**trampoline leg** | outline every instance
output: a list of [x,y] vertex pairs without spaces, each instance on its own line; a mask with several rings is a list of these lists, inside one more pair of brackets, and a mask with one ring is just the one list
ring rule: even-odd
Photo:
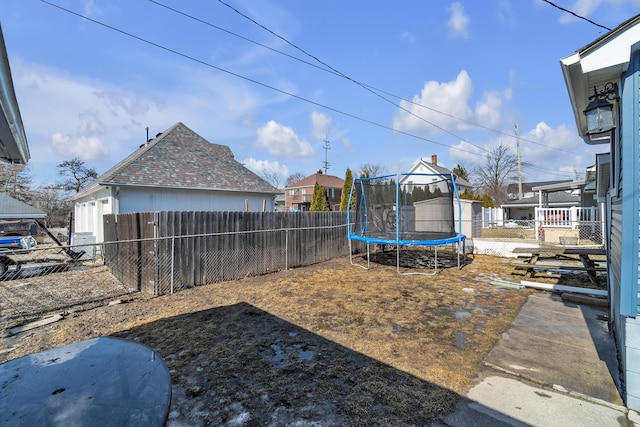
[[397,273],[401,275],[417,275],[432,276],[436,275],[438,271],[437,260],[437,246],[434,246],[435,255],[434,258],[434,269],[432,273],[426,273],[414,271],[415,272],[401,272],[400,267],[400,250],[398,245],[397,248]]
[[351,240],[349,240],[349,250],[350,264],[354,266],[357,266],[366,270],[370,270],[370,247],[368,242],[367,244],[367,265],[365,266],[362,265],[354,262],[353,259]]

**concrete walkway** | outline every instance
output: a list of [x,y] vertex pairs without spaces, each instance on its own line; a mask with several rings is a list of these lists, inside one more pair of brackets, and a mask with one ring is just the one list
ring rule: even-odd
[[614,341],[607,328],[606,310],[563,301],[560,297],[544,293],[531,295],[511,326],[489,354],[476,384],[461,401],[456,411],[445,419],[446,426],[633,426],[640,421],[638,414],[626,410],[617,389],[618,365]]

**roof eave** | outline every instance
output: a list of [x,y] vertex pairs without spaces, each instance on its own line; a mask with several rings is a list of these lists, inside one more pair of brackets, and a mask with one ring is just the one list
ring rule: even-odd
[[608,143],[609,139],[596,136],[592,137],[587,134],[586,119],[583,112],[589,102],[589,97],[592,93],[593,87],[600,88],[607,82],[620,83],[620,77],[628,68],[632,52],[639,48],[640,32],[640,15],[637,15],[578,51],[560,61],[562,71],[579,135],[589,145]]

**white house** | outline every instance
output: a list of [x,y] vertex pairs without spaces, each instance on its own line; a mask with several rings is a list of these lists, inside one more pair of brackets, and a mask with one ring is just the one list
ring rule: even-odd
[[[432,179],[427,176],[420,178],[418,174],[439,174],[446,175],[453,174],[455,178],[456,187],[459,193],[463,193],[466,189],[470,191],[472,190],[471,184],[464,179],[455,175],[451,170],[437,164],[437,155],[433,154],[430,162],[422,158],[417,159],[412,165],[410,169],[407,171],[407,175],[412,174],[412,176],[403,176],[399,178],[399,182],[402,187],[414,185],[426,185],[431,183]],[[437,178],[433,178],[433,181],[441,181]]]
[[208,142],[182,123],[178,123],[142,145],[137,150],[114,166],[74,196],[74,232],[91,232],[98,243],[104,241],[102,215],[110,213],[119,214],[139,212],[168,211],[274,211],[274,196],[280,192],[260,177],[235,160],[229,147]]
[[640,132],[640,27],[639,14],[569,56],[560,61],[578,131],[586,144],[599,144],[603,152],[609,152],[608,156],[599,155],[596,160],[597,167],[596,192],[599,201],[604,201],[605,205],[608,292],[610,305],[609,322],[615,337],[621,365],[622,377],[619,386],[627,407],[636,411],[640,409],[640,229]]

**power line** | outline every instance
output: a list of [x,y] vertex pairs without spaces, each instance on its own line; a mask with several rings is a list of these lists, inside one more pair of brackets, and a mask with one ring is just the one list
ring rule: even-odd
[[477,154],[476,152],[439,142],[388,126],[344,111],[292,93],[276,87],[242,75],[207,62],[168,47],[133,34],[97,20],[45,0],[39,0],[42,2],[58,9],[114,31],[173,54],[203,65],[263,87],[322,108],[378,127],[387,130],[420,140],[456,150],[472,154]]
[[[407,113],[435,127],[440,130],[465,142],[485,152],[489,152],[484,148],[479,146],[433,123],[379,94],[381,93],[437,113],[495,133],[513,138],[517,138],[513,134],[487,127],[471,121],[463,119],[402,97],[385,91],[354,79],[344,74],[333,67],[294,43],[242,12],[222,0],[217,1],[229,8],[233,11],[286,43],[324,66],[325,67],[321,67],[280,51],[269,48],[274,51],[340,77],[344,78],[354,83]],[[570,151],[540,143],[540,142],[518,137],[519,141],[528,142],[549,149],[570,154],[576,154]],[[148,0],[154,3],[163,6],[162,4],[154,0]],[[246,38],[242,37],[244,39],[251,42],[260,44]],[[197,18],[193,18],[199,21],[204,22]]]
[[[436,109],[365,83],[355,80],[343,74],[291,42],[229,5],[223,2],[222,3],[243,17],[249,20],[312,58],[325,66],[321,66],[274,48],[239,34],[167,5],[155,0],[148,0],[149,2],[183,16],[243,40],[320,70],[351,81],[357,84],[374,93],[377,97],[381,93],[393,97],[397,99],[442,115],[497,134],[514,138],[516,137],[510,133],[496,129],[440,111]],[[438,126],[392,102],[392,104],[428,123],[461,140],[465,141],[474,146],[485,151],[482,147],[479,147],[464,139]],[[521,141],[526,142],[549,149],[570,154],[575,154],[573,152],[524,138],[520,138]],[[381,97],[389,102],[386,98]]]
[[605,26],[599,24],[587,18],[577,14],[576,13],[572,11],[562,7],[548,0],[541,0],[544,2],[558,9],[570,14],[579,19],[585,20],[586,21],[596,26],[608,30],[606,31],[611,31],[611,29]]
[[376,96],[400,109],[410,115],[452,136],[468,143],[481,151],[489,152],[484,148],[477,145],[460,136],[455,134],[448,130],[432,122],[431,122],[398,104],[386,98],[379,93],[371,89],[369,86],[365,85],[341,72],[327,63],[321,60],[304,49],[293,43],[286,38],[280,35],[222,0],[217,1],[232,10],[236,13],[268,32],[319,63],[331,70],[338,75],[359,86]]

